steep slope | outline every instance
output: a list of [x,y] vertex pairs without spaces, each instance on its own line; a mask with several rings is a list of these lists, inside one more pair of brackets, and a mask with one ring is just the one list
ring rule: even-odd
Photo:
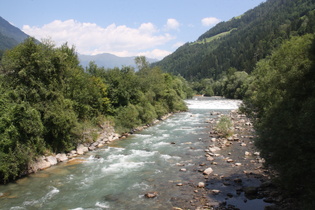
[[196,42],[186,44],[178,49],[172,54],[168,56],[161,61],[153,64],[160,67],[165,71],[181,75],[185,78],[191,80],[198,80],[205,77],[217,79],[220,78],[221,74],[232,67],[240,71],[251,72],[258,60],[264,58],[268,55],[285,40],[289,39],[293,35],[301,35],[315,32],[315,2],[312,0],[269,0],[250,10],[238,17],[233,18],[229,21],[220,23],[199,37]]
[[27,38],[30,37],[22,31],[16,27],[12,25],[7,21],[1,17],[0,18],[0,50],[10,49],[11,48],[22,42]]

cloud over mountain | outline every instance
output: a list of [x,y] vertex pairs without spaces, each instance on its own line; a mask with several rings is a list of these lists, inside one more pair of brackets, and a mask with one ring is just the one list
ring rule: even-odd
[[214,25],[220,22],[221,20],[215,17],[205,17],[207,18],[203,18],[201,21],[201,22],[203,26],[208,26],[206,27]]
[[[144,55],[150,55],[151,57],[159,59],[171,53],[167,51],[159,49],[159,47],[175,38],[175,36],[158,29],[155,25],[149,22],[147,23],[143,23],[137,28],[132,28],[125,25],[120,25],[112,24],[105,27],[98,26],[97,24],[93,23],[80,22],[72,19],[63,21],[57,20],[39,27],[40,26],[34,26],[24,25],[22,30],[26,33],[40,40],[43,39],[52,39],[56,44],[58,46],[66,42],[70,45],[75,45],[78,52],[82,54],[94,55],[101,53],[111,53],[119,56]],[[166,25],[170,29],[176,29],[179,27],[179,23],[174,19],[168,19]]]

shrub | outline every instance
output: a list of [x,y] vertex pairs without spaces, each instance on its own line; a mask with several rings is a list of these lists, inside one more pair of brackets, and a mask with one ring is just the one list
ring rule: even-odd
[[228,116],[224,115],[225,116],[222,116],[216,126],[216,129],[218,133],[224,137],[227,137],[232,135],[233,133],[233,127],[232,129],[233,124],[231,120]]

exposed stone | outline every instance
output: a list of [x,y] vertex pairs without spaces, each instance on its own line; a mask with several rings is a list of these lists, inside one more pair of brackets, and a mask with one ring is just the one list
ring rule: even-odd
[[47,161],[46,160],[45,156],[41,156],[43,157],[38,157],[32,164],[31,162],[29,169],[30,173],[35,172],[39,171],[37,170],[42,170],[50,167],[52,165]]
[[99,148],[104,146],[105,145],[101,143],[96,146]]
[[229,163],[234,162],[234,160],[232,159],[227,159],[228,164]]
[[145,197],[148,198],[154,198],[159,194],[156,192],[149,192],[145,194]]
[[235,163],[235,166],[241,166],[243,164],[239,163]]
[[213,171],[214,170],[210,167],[206,169],[205,169],[203,173],[205,175],[210,175]]
[[212,147],[208,149],[212,152],[214,152],[222,150],[218,147]]
[[70,152],[72,155],[77,154],[77,151],[75,150],[71,150]]
[[89,147],[87,147],[82,144],[81,144],[77,146],[77,154],[81,155],[84,154],[84,153],[89,151],[88,148]]
[[181,168],[180,171],[186,172],[188,170],[185,168]]
[[205,183],[203,182],[199,182],[198,185],[199,188],[204,188],[205,187]]
[[58,162],[63,162],[68,160],[68,158],[66,154],[64,153],[60,153],[56,155],[56,158]]
[[216,195],[217,194],[221,193],[220,192],[220,190],[213,189],[211,192]]
[[54,156],[48,156],[47,158],[46,156],[46,161],[50,163],[50,165],[56,165],[58,162],[56,157]]
[[207,158],[208,161],[213,161],[215,159],[213,157],[209,156]]
[[259,156],[260,154],[260,152],[254,152],[255,157],[256,156]]
[[251,153],[247,151],[245,151],[245,156],[251,156]]
[[91,145],[92,146],[88,147],[89,151],[93,151],[97,148],[95,146]]

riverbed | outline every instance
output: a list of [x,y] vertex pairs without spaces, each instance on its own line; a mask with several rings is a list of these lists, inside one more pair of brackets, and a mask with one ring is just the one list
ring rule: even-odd
[[[206,181],[204,175],[198,171],[206,163],[205,150],[209,145],[209,120],[218,117],[210,114],[214,111],[226,114],[231,110],[238,108],[241,102],[237,100],[229,100],[221,98],[212,98],[200,97],[186,101],[189,108],[188,112],[177,113],[155,125],[121,140],[116,141],[102,148],[84,155],[66,163],[63,163],[6,185],[0,186],[0,209],[126,209],[171,209],[175,207],[182,208],[189,206],[193,208],[202,205],[201,199],[221,202],[224,197],[216,197],[208,194],[206,189],[201,188],[196,190],[197,183]],[[243,200],[234,198],[234,202],[232,198],[230,203],[243,206],[258,205],[263,209],[263,204],[260,199],[244,204]],[[156,197],[152,198],[146,198],[145,194],[149,192],[155,193]],[[193,203],[198,193],[202,193],[197,202]],[[214,182],[212,187],[220,187],[218,182]],[[224,169],[220,169],[220,173],[224,173]]]

